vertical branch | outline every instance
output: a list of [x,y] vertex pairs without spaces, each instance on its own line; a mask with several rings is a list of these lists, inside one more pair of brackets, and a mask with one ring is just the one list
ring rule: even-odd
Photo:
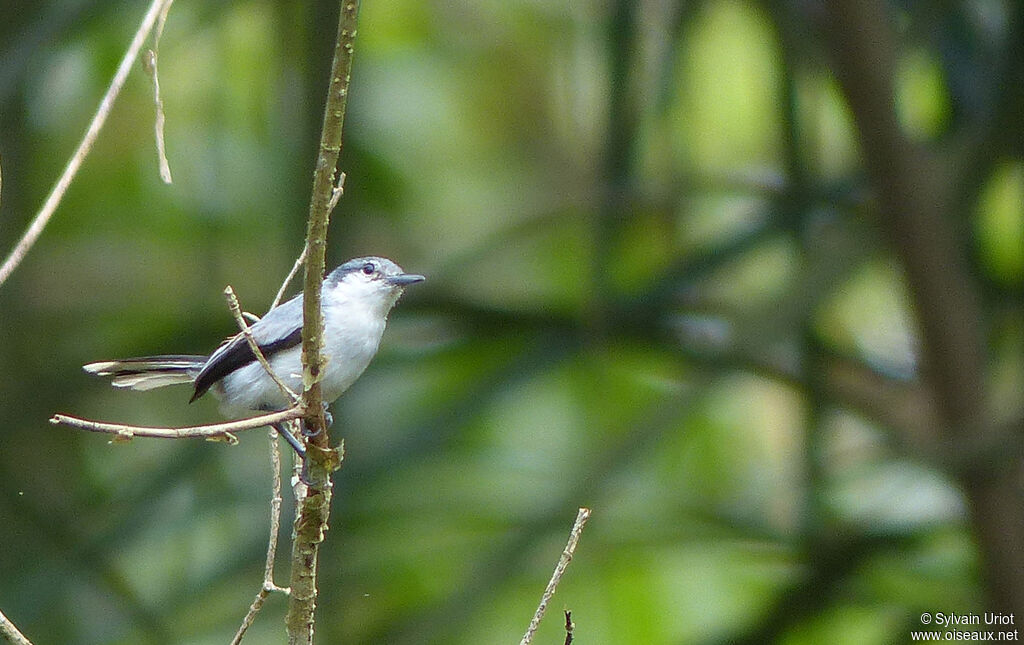
[[339,452],[331,449],[326,423],[320,386],[323,368],[322,339],[321,286],[325,271],[325,250],[331,200],[335,193],[335,174],[342,143],[342,132],[350,78],[359,4],[358,0],[341,0],[339,23],[324,114],[320,145],[315,168],[307,231],[302,346],[304,401],[307,413],[304,421],[310,434],[307,459],[309,486],[300,481],[296,486],[297,511],[294,525],[290,585],[291,591],[286,626],[290,645],[311,644],[313,640],[317,585],[317,569],[318,549],[328,525],[331,493],[331,473],[340,463]]
[[[931,433],[936,453],[962,452],[992,440],[996,429],[986,411],[986,378],[985,334],[982,307],[952,220],[963,215],[954,209],[963,202],[956,192],[960,187],[952,164],[912,144],[902,131],[895,108],[893,71],[897,54],[896,39],[886,5],[882,0],[846,0],[826,4],[823,25],[832,57],[832,66],[852,112],[865,162],[887,232],[904,267],[921,331],[923,371],[942,416],[942,426]],[[984,563],[990,607],[1005,612],[1024,613],[1024,501],[1016,471],[992,472],[986,464],[961,478]]]
[[631,85],[631,71],[637,46],[637,18],[640,13],[637,3],[627,0],[616,0],[610,5],[606,33],[610,84],[600,174],[602,185],[601,199],[594,216],[591,268],[593,280],[589,297],[589,334],[602,341],[607,334],[609,295],[612,291],[608,267],[608,259],[616,237],[627,219],[627,210],[631,197],[634,153],[638,124]]
[[315,168],[307,231],[302,346],[304,396],[309,414],[306,418],[308,430],[315,437],[314,444],[321,449],[330,448],[326,432],[319,432],[325,425],[320,384],[323,369],[322,340],[321,286],[325,271],[325,252],[331,200],[335,189],[335,173],[342,145],[342,132],[349,85],[359,3],[355,0],[343,0],[327,98],[318,157]]
[[272,494],[271,503],[270,526],[263,582],[261,588],[254,599],[247,614],[230,644],[237,645],[241,642],[249,627],[254,623],[256,616],[271,593],[276,591],[288,594],[290,590],[277,586],[274,582],[273,575],[280,528],[280,513],[282,501],[281,491],[282,487],[280,452],[278,442],[278,432],[271,426],[268,433],[272,471]]
[[832,50],[832,66],[849,105],[855,123],[866,168],[877,195],[883,223],[906,272],[923,338],[924,369],[949,426],[938,431],[951,433],[937,438],[949,440],[984,433],[982,376],[985,370],[981,313],[976,291],[971,281],[963,251],[951,222],[955,187],[946,181],[951,171],[926,150],[911,143],[901,129],[895,105],[895,82],[893,71],[897,66],[897,44],[884,3],[879,0],[846,0],[826,5],[826,36]]

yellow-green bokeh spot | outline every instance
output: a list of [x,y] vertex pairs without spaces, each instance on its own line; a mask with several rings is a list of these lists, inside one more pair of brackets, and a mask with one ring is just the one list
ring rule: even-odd
[[936,59],[923,51],[913,51],[900,61],[896,75],[896,101],[897,113],[904,130],[913,138],[920,140],[931,139],[941,135],[948,127],[951,111],[949,97],[942,68]]
[[686,35],[681,68],[682,97],[676,116],[679,129],[678,134],[683,153],[696,166],[706,170],[733,173],[739,168],[769,165],[778,158],[780,122],[778,112],[771,107],[778,104],[779,62],[777,42],[764,16],[750,5],[733,2],[710,3]]
[[996,168],[983,188],[977,205],[976,236],[981,262],[997,281],[1010,285],[1020,285],[1024,280],[1024,165],[1020,161],[1003,163]]

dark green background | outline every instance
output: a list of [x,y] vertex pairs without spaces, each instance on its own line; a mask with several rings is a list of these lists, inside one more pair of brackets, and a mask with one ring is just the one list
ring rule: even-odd
[[[578,643],[890,643],[907,641],[922,612],[1020,611],[1021,591],[991,581],[990,550],[1024,550],[1020,449],[1024,363],[1024,214],[1021,2],[842,2],[846,23],[830,28],[827,3],[714,1],[363,1],[342,162],[348,190],[332,220],[327,264],[379,253],[430,279],[398,304],[376,361],[334,408],[334,433],[348,448],[321,557],[320,643],[514,643],[523,634],[580,505],[594,514],[535,643],[562,643],[562,608],[572,609]],[[271,486],[265,432],[247,432],[239,445],[139,439],[124,445],[46,422],[54,411],[136,424],[185,425],[218,420],[214,400],[187,405],[187,387],[140,394],[115,390],[79,369],[93,360],[163,352],[206,353],[235,328],[220,292],[231,283],[248,310],[263,313],[301,247],[336,15],[334,3],[177,2],[170,14],[159,52],[172,187],[158,180],[150,81],[136,68],[88,160],[39,243],[0,292],[0,608],[38,644],[227,643],[260,585]],[[0,2],[0,253],[12,247],[76,146],[145,8],[140,2],[8,2]],[[915,250],[927,254],[940,284],[948,272],[966,278],[964,298],[979,334],[980,367],[964,357],[961,377],[983,389],[979,427],[964,427],[945,404],[947,372],[926,372],[936,350],[925,330],[946,325],[904,270]],[[884,167],[861,146],[886,128],[883,117],[850,110],[847,98],[863,59],[843,49],[846,37],[863,40],[893,81],[898,155],[921,152],[934,167]],[[884,195],[891,176],[911,186],[938,186],[937,226],[954,244],[934,247],[931,235],[901,239]],[[282,643],[285,600],[273,596],[245,643]],[[893,49],[857,21],[879,8]],[[979,512],[981,497],[1008,512]]]

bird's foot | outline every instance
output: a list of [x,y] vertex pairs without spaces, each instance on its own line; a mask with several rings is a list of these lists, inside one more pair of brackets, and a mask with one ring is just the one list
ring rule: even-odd
[[299,473],[299,478],[301,482],[310,488],[314,488],[314,483],[310,477],[309,472],[309,466],[308,459],[304,458],[302,460],[302,465],[301,469]]
[[[325,401],[323,404],[325,423],[325,428],[330,428],[333,424],[333,416],[328,409],[329,405]],[[302,426],[302,433],[304,437],[311,438],[319,435],[324,430],[319,429],[315,432],[310,432],[304,423]]]
[[301,462],[302,466],[299,474],[299,478],[302,483],[309,487],[313,487],[314,483],[309,475],[309,469],[307,453],[301,442],[294,435],[284,424],[275,424],[274,427],[278,432],[293,449]]

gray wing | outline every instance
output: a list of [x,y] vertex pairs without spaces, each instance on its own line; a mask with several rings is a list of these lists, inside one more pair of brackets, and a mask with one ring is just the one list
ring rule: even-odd
[[[300,294],[290,300],[269,311],[264,317],[251,326],[253,336],[263,355],[268,359],[276,353],[301,344],[302,316],[302,295]],[[199,398],[215,383],[234,371],[256,360],[256,358],[243,334],[239,333],[225,341],[208,359],[195,380],[193,393],[190,402]]]

